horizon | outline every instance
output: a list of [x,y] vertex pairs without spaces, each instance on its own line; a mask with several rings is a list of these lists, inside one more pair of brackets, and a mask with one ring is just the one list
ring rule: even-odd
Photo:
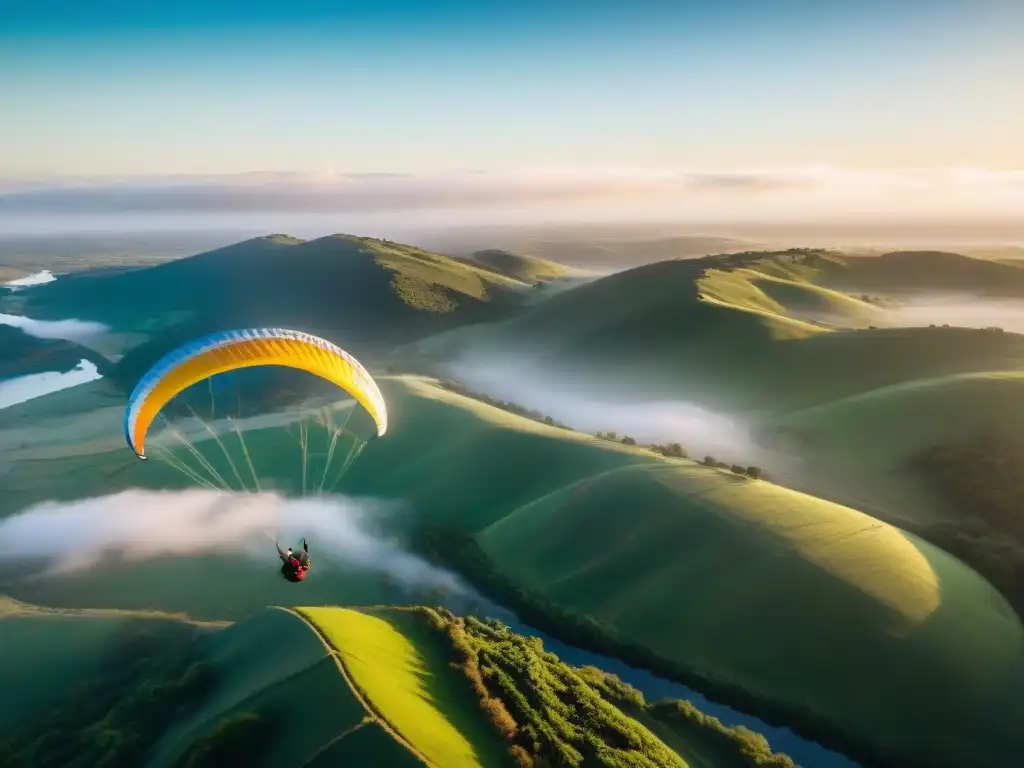
[[233,2],[162,4],[101,0],[86,7],[66,0],[49,0],[11,8],[0,31],[0,83],[10,115],[0,126],[0,230],[8,233],[200,229],[375,231],[438,227],[613,222],[712,228],[738,221],[743,224],[963,219],[982,237],[994,220],[1016,220],[1024,211],[1024,145],[1017,139],[1024,112],[1013,85],[1024,81],[1024,53],[1012,33],[1024,23],[1024,6],[993,0],[910,0],[902,4],[817,2],[692,2],[492,3],[485,8],[466,2]]

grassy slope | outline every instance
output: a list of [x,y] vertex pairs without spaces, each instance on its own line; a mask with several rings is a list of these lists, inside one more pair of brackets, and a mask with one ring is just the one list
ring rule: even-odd
[[[761,482],[742,479],[723,472],[683,465],[624,469],[580,483],[527,506],[478,535],[482,546],[505,572],[521,582],[593,616],[666,657],[779,700],[806,703],[835,721],[854,726],[875,742],[913,749],[935,743],[948,750],[964,749],[979,735],[970,719],[992,701],[1013,695],[1006,680],[1018,671],[1024,640],[1020,622],[993,588],[958,561],[935,548],[856,511]],[[1010,742],[1010,726],[1004,715],[995,714],[988,736],[1004,750]],[[865,686],[864,669],[887,670]],[[672,595],[671,610],[666,614],[666,595]]]
[[1019,371],[994,371],[923,379],[867,392],[784,415],[769,426],[773,430],[780,427],[798,432],[807,447],[803,449],[810,473],[832,486],[847,488],[848,497],[919,519],[932,519],[943,512],[941,501],[927,493],[917,479],[899,471],[906,460],[927,447],[957,442],[985,433],[1019,435],[1024,426],[1020,405],[1024,400],[1024,375]]
[[354,611],[341,608],[304,608],[299,611],[316,626],[339,652],[343,663],[356,686],[390,725],[434,765],[455,768],[462,766],[501,766],[509,764],[497,736],[491,732],[476,703],[469,694],[464,680],[448,666],[447,655],[437,639],[422,623],[422,618],[408,611],[393,609]]
[[564,276],[568,272],[565,267],[555,262],[531,256],[523,255],[497,249],[489,249],[475,252],[469,257],[469,261],[486,269],[522,282],[531,284],[541,281],[550,280]]
[[96,667],[101,653],[132,619],[125,617],[99,617],[84,619],[66,616],[44,614],[0,617],[0,688],[7,693],[0,702],[0,732],[4,732],[37,713],[60,697],[67,687],[86,680]]
[[588,235],[581,235],[573,239],[530,239],[514,244],[513,250],[522,251],[562,264],[592,268],[619,268],[678,258],[695,258],[714,253],[721,253],[745,250],[754,243],[728,238],[690,235],[641,239],[630,236],[596,238]]
[[[915,379],[986,370],[1003,370],[1024,364],[1024,336],[955,328],[903,328],[832,331],[788,317],[786,313],[807,305],[809,293],[818,302],[845,312],[849,325],[862,324],[872,310],[870,305],[815,288],[811,282],[823,267],[790,262],[778,255],[757,261],[757,279],[751,278],[752,268],[710,260],[663,262],[619,273],[558,294],[516,318],[488,326],[458,329],[418,345],[429,354],[475,353],[492,362],[500,355],[532,368],[540,376],[576,375],[594,392],[639,399],[680,396],[725,410],[760,416],[797,409]],[[769,285],[803,293],[799,301],[790,296],[773,298]]]
[[[937,721],[960,747],[980,731],[965,719],[984,708],[985,696],[999,696],[1024,650],[1020,623],[995,591],[975,573],[937,549],[854,510],[791,491],[683,462],[675,464],[516,418],[430,386],[425,380],[405,379],[403,385],[437,400],[405,416],[393,436],[363,458],[381,465],[356,469],[376,474],[384,466],[395,466],[379,490],[412,495],[421,519],[454,522],[472,531],[491,524],[479,539],[505,570],[566,604],[595,615],[668,657],[697,666],[704,672],[738,677],[745,685],[773,697],[806,702],[844,722],[857,722],[880,743],[926,744]],[[1007,720],[997,712],[990,727],[996,742],[1005,746]],[[865,687],[863,666],[887,672]],[[388,397],[401,409],[407,402],[389,381]],[[665,620],[665,595],[673,595],[672,618]],[[413,460],[399,460],[417,445],[424,446]],[[928,690],[926,705],[916,703],[922,689]]]
[[834,260],[829,264],[823,264],[817,279],[820,284],[844,290],[896,293],[917,292],[969,293],[992,297],[1024,296],[1024,273],[1014,266],[982,258],[973,258],[956,253],[925,251],[898,251],[884,254],[878,257],[853,258]]
[[372,722],[359,727],[367,714],[337,669],[334,660],[319,638],[294,616],[284,611],[268,609],[222,632],[209,641],[205,659],[221,677],[214,694],[204,707],[164,736],[155,749],[151,766],[170,766],[187,748],[235,711],[262,711],[275,714],[280,731],[259,766],[301,765],[329,751],[338,762],[369,760],[381,765],[419,765],[406,750],[382,734],[379,723]]
[[516,304],[525,284],[485,269],[407,245],[353,236],[338,235],[305,242],[280,237],[262,238],[147,268],[56,282],[24,294],[24,314],[39,319],[74,318],[104,322],[120,331],[148,331],[170,323],[178,329],[161,335],[150,347],[128,355],[123,362],[125,379],[131,379],[169,347],[205,332],[248,326],[284,326],[327,335],[356,354],[388,347],[393,343],[463,323],[496,319]]

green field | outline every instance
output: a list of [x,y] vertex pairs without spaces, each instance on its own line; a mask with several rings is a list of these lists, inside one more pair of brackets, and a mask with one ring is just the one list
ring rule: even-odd
[[308,619],[338,651],[342,662],[355,686],[387,723],[433,765],[454,768],[462,766],[505,766],[509,763],[496,734],[488,728],[476,702],[470,697],[465,681],[448,667],[448,656],[436,637],[430,635],[418,614],[397,610],[354,611],[341,608],[301,608],[298,612]]

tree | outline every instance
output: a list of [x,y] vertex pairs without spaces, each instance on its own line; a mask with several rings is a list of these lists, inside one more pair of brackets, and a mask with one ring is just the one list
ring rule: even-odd
[[758,479],[762,478],[763,474],[762,468],[755,466],[748,466],[746,470],[746,475],[754,479]]
[[625,436],[621,439],[621,443],[625,445],[634,446],[636,445],[636,441],[633,437]]

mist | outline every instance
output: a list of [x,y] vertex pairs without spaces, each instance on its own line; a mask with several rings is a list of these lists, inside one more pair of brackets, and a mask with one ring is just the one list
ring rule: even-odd
[[613,399],[588,392],[581,381],[551,375],[537,367],[519,363],[512,365],[507,361],[469,353],[443,366],[444,373],[474,391],[514,403],[539,412],[577,430],[593,434],[599,431],[616,431],[620,436],[629,435],[641,443],[679,442],[692,455],[712,454],[722,460],[755,463],[764,461],[764,451],[755,444],[748,426],[738,419],[683,399],[662,399],[643,402],[617,402]]
[[49,340],[63,340],[77,342],[85,342],[105,333],[110,329],[102,323],[73,319],[54,321],[46,321],[34,320],[23,316],[0,313],[0,324],[20,329],[27,334],[37,338]]
[[12,290],[40,285],[55,281],[58,278],[49,270],[42,270],[31,275],[6,282],[4,285],[8,288]]
[[946,324],[956,327],[975,328],[998,327],[1011,332],[1024,333],[1024,299],[995,299],[963,294],[934,294],[899,300],[898,304],[887,309],[885,316],[888,323],[898,326],[921,326]]
[[294,546],[304,536],[309,538],[312,560],[321,569],[330,564],[380,572],[409,587],[444,588],[456,593],[466,590],[455,576],[404,550],[398,542],[372,531],[372,519],[390,506],[378,501],[337,497],[287,499],[272,493],[238,494],[198,489],[179,492],[128,490],[117,494],[62,503],[44,501],[0,522],[0,562],[46,561],[44,575],[90,568],[115,555],[131,562],[169,556],[236,555],[273,567],[276,557],[272,542]]

